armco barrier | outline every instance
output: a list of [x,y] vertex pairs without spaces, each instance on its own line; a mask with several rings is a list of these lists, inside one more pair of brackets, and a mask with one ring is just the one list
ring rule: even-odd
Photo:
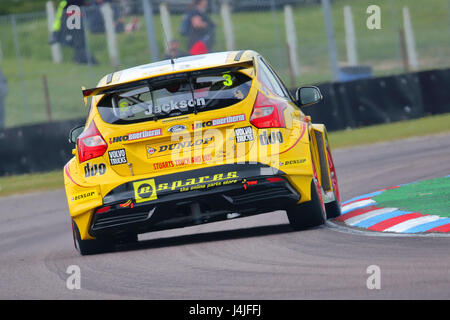
[[445,69],[443,70],[438,70],[424,71],[418,73],[422,96],[422,100],[424,104],[425,108],[425,113],[430,114],[437,114],[450,112],[450,69]]
[[37,172],[43,172],[52,170],[61,169],[67,161],[71,158],[73,145],[68,142],[69,130],[78,125],[84,124],[85,119],[77,119],[75,120],[69,120],[5,129],[0,131],[0,176],[15,174],[19,174]]
[[398,75],[386,77],[381,77],[344,82],[328,83],[317,85],[323,93],[324,99],[321,103],[310,108],[305,108],[304,112],[311,116],[315,122],[325,123],[329,131],[332,131],[398,121],[417,118],[428,115],[450,112],[450,69],[445,69]]
[[[336,83],[324,83],[318,85],[324,95],[324,100],[315,106],[304,108],[304,112],[312,117],[313,121],[317,123],[324,123],[329,131],[333,131],[416,118],[423,116],[450,112],[450,69],[444,69],[384,77],[375,78]],[[76,119],[0,130],[0,176],[62,169],[63,165],[72,157],[72,145],[68,143],[68,135],[71,128],[84,123],[85,119]]]

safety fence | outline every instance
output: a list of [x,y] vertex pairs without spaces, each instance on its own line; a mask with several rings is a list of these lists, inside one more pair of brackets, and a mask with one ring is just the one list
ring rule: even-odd
[[450,69],[436,70],[382,77],[345,82],[326,83],[318,85],[324,96],[324,100],[315,106],[303,109],[316,122],[326,124],[328,131],[333,131],[367,126],[377,124],[394,122],[450,112],[450,93],[447,88],[450,84]]
[[[308,84],[375,76],[388,76],[408,72],[450,67],[450,0],[442,0],[396,0],[209,0],[207,13],[215,26],[212,51],[251,49],[261,53],[274,67],[290,87]],[[93,87],[101,77],[116,70],[156,61],[165,58],[168,41],[179,39],[180,51],[187,52],[188,38],[180,35],[180,24],[191,0],[112,0],[98,7],[93,0],[91,6],[81,7],[80,27],[56,39],[52,35],[60,1],[52,0],[41,12],[0,17],[0,66],[9,84],[3,113],[1,107],[4,96],[0,93],[0,128],[81,117],[87,114],[81,103],[81,86]],[[325,11],[323,3],[330,3],[330,12]],[[376,3],[379,9],[377,16],[377,9],[372,7]]]
[[74,120],[62,120],[57,122],[36,124],[0,130],[0,176],[25,173],[42,172],[61,169],[67,161],[71,158],[73,145],[69,143],[68,138],[70,129],[83,123],[85,119],[76,119]]
[[[450,113],[450,69],[443,69],[368,79],[356,80],[347,82],[327,83],[319,85],[324,97],[323,101],[316,105],[304,108],[304,112],[311,116],[314,123],[324,123],[329,131],[360,127],[417,118],[424,116],[446,113]],[[24,173],[40,172],[61,169],[72,156],[73,145],[68,142],[69,130],[76,126],[84,124],[85,118],[78,119],[50,122],[0,130],[0,176]]]

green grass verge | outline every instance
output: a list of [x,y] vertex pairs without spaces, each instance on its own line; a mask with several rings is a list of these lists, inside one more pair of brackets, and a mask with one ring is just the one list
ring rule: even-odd
[[429,180],[421,181],[414,183],[405,185],[395,189],[388,190],[373,198],[380,207],[388,208],[389,207],[398,208],[401,210],[426,214],[438,215],[444,217],[450,217],[450,177],[444,177]]
[[431,116],[418,119],[397,122],[388,124],[376,125],[362,128],[339,131],[329,133],[329,137],[332,148],[339,148],[388,141],[396,140],[411,137],[430,135],[441,133],[450,132],[450,114],[447,114]]
[[[439,133],[450,132],[450,128],[447,123],[450,123],[450,113],[445,115],[433,116],[420,119],[399,122],[390,124],[380,125],[364,128],[329,133],[329,138],[333,149],[352,146],[361,145],[385,141],[390,141],[409,137],[429,135]],[[23,193],[33,191],[39,191],[59,189],[63,187],[63,174],[61,170],[45,173],[20,175],[5,177],[0,177],[0,196],[5,196],[17,193]]]
[[63,173],[62,168],[61,170],[44,173],[31,174],[17,175],[4,177],[0,177],[0,196],[7,196],[12,194],[21,193],[52,190],[59,189],[64,187],[63,177]]

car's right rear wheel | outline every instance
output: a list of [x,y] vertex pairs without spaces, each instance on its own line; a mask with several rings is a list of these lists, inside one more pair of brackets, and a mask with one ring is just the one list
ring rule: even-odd
[[334,201],[325,204],[326,211],[327,215],[327,219],[330,219],[335,218],[341,215],[341,209],[340,196],[337,178],[336,171],[330,150],[328,146],[327,147],[327,151],[329,168],[330,172],[333,191],[334,197]]
[[322,196],[322,187],[321,187],[317,177],[317,173],[315,169],[314,162],[312,165],[313,173],[313,177],[311,183],[311,200],[306,202],[290,206],[286,209],[287,214],[291,227],[295,230],[301,230],[314,227],[319,226],[325,223],[326,219],[326,211]]

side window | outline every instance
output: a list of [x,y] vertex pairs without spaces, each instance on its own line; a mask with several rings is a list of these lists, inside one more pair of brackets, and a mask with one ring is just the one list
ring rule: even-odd
[[293,99],[293,98],[289,91],[280,77],[278,76],[270,65],[266,64],[267,68],[271,71],[271,73],[276,80],[279,85],[283,91],[284,92],[284,96],[289,98],[293,103],[295,99]]
[[261,58],[259,58],[259,63],[260,81],[265,85],[275,94],[281,97],[286,97],[286,93],[285,92],[278,81],[275,77],[275,76],[269,68]]

